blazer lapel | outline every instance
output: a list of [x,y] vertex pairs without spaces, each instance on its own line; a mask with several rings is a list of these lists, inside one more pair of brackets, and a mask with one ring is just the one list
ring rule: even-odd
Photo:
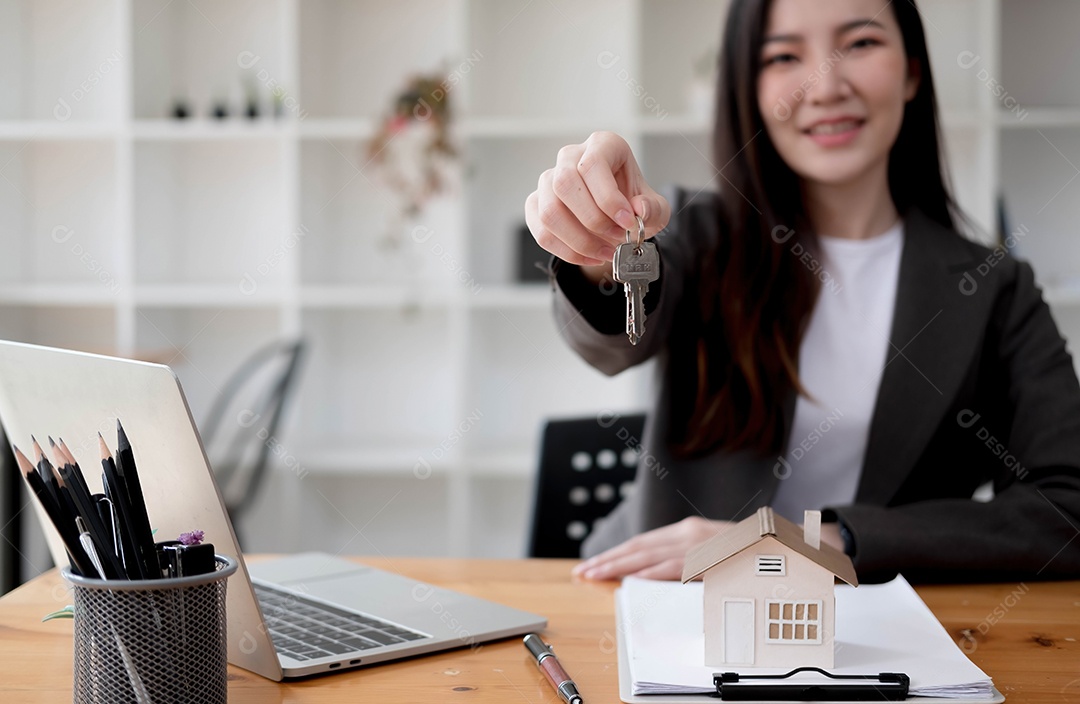
[[898,280],[898,289],[887,357],[869,430],[869,439],[856,501],[884,506],[892,499],[941,422],[963,379],[966,370],[982,340],[983,328],[995,295],[989,290],[966,295],[961,288],[964,273],[978,264],[969,243],[914,208],[905,219],[905,235]]

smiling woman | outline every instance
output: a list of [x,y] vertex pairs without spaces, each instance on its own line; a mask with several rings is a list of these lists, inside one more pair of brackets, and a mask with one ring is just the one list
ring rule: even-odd
[[[994,253],[962,237],[957,226],[969,222],[956,206],[943,170],[934,82],[917,4],[879,0],[733,0],[724,30],[714,133],[714,164],[722,165],[720,192],[659,194],[648,185],[625,139],[605,131],[563,148],[524,206],[536,242],[553,254],[556,315],[564,337],[584,359],[608,375],[657,357],[659,384],[642,445],[667,470],[664,477],[639,469],[636,492],[593,529],[579,571],[587,577],[679,577],[686,550],[765,505],[796,521],[805,510],[826,509],[822,538],[851,554],[862,581],[903,572],[912,579],[988,579],[1080,574],[1080,547],[1073,524],[1080,516],[1080,390],[1069,354],[1027,265],[1006,256],[984,275],[978,266]],[[661,274],[642,302],[650,327],[639,345],[626,341],[623,297],[610,295],[611,259],[638,215],[659,253]],[[1029,472],[1019,477],[959,418],[974,415]],[[996,494],[989,503],[972,500],[974,489],[991,480]],[[965,293],[961,283],[978,270],[978,291]]]

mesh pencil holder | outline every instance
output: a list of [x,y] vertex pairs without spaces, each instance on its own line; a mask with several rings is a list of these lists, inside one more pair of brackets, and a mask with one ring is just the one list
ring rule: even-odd
[[237,570],[238,563],[232,558],[215,554],[216,572],[179,578],[134,581],[89,579],[72,573],[66,566],[61,574],[74,588],[74,667],[73,702],[78,703],[218,703],[227,701],[227,639],[226,592],[227,578]]

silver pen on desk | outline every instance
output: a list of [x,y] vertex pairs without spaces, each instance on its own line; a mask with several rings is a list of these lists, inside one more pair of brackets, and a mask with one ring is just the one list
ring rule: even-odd
[[537,665],[566,704],[583,704],[583,700],[577,689],[576,685],[563,668],[549,646],[543,642],[539,635],[532,633],[524,636],[524,644],[530,652],[536,659]]

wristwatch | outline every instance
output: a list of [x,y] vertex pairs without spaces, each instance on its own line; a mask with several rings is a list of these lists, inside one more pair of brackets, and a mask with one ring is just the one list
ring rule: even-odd
[[855,543],[853,535],[843,520],[837,517],[838,529],[844,545],[844,553],[850,556],[854,556],[855,550]]

